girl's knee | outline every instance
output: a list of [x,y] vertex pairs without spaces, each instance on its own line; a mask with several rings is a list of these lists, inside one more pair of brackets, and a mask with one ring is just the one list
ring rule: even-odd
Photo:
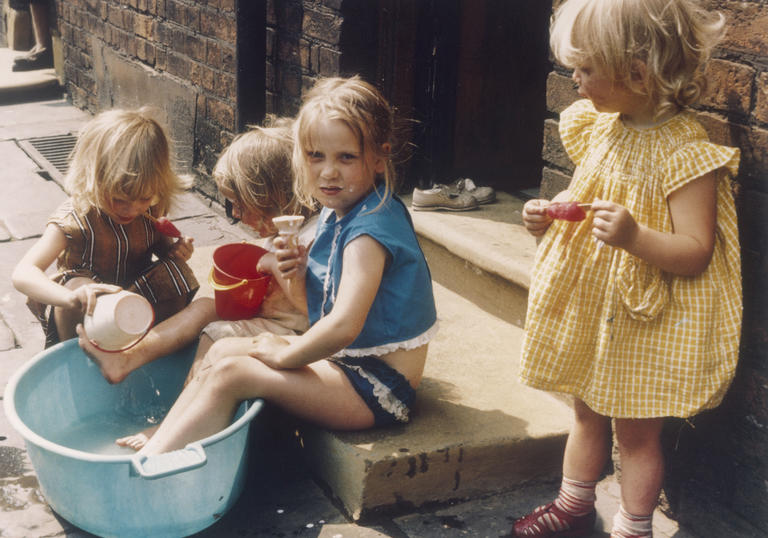
[[616,419],[615,429],[616,439],[620,452],[624,453],[651,450],[659,450],[661,437],[661,431],[663,424],[663,419]]
[[581,426],[609,431],[610,426],[610,418],[599,414],[594,411],[582,401],[575,398],[573,408],[575,421]]

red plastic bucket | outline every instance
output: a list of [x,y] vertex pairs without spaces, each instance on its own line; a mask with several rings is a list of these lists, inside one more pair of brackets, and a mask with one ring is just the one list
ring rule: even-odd
[[209,281],[214,291],[216,312],[221,319],[228,320],[249,319],[255,317],[266,294],[271,276],[257,271],[258,260],[268,251],[258,246],[246,243],[232,243],[218,247],[213,254],[213,267],[209,276]]

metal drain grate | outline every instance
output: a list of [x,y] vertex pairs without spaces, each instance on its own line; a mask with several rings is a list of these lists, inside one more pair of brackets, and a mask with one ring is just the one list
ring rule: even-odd
[[53,136],[33,138],[18,141],[18,145],[30,156],[41,169],[49,175],[51,179],[61,184],[69,166],[69,156],[77,140],[77,136],[73,134],[66,134]]

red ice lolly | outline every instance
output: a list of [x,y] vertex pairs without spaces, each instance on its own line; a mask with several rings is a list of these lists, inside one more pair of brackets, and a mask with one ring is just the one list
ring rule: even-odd
[[551,202],[547,208],[547,213],[551,218],[575,222],[583,220],[586,218],[586,213],[584,209],[589,207],[589,204],[581,204],[578,202]]
[[156,231],[160,233],[169,237],[176,238],[182,237],[181,233],[175,225],[166,217],[161,217],[157,218],[147,214],[150,219],[151,220]]

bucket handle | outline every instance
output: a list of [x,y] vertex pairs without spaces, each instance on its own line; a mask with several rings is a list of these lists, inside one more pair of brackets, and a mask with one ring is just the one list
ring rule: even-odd
[[132,456],[131,461],[133,469],[144,479],[156,479],[180,473],[201,467],[207,463],[207,457],[201,443],[191,443],[184,448],[165,453],[148,456],[139,454]]
[[214,268],[211,268],[208,279],[210,286],[216,291],[226,291],[234,289],[244,285],[248,283],[248,280],[246,279],[234,284],[228,285],[221,284],[216,281],[214,277]]

